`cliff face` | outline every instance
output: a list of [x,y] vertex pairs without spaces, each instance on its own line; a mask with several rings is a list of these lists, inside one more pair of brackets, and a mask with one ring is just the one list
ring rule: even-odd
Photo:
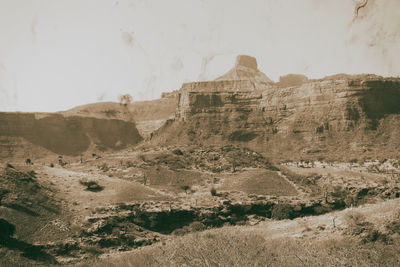
[[[176,121],[182,125],[183,129],[179,135],[186,135],[190,141],[215,143],[226,142],[233,142],[276,155],[282,155],[286,158],[298,157],[339,156],[350,156],[362,153],[373,155],[384,151],[387,156],[397,156],[400,146],[400,136],[398,132],[400,124],[400,79],[384,78],[372,75],[351,76],[347,75],[338,75],[324,79],[307,81],[300,85],[288,87],[282,87],[277,84],[272,84],[257,87],[247,80],[233,81],[219,81],[184,84],[180,90]],[[178,140],[184,140],[181,136]]]
[[20,113],[0,113],[0,136],[13,138],[17,137],[22,138],[33,144],[44,148],[60,155],[78,155],[88,149],[91,144],[104,148],[118,149],[130,144],[135,144],[142,140],[134,123],[120,120],[72,116],[68,117],[58,114],[48,114]]

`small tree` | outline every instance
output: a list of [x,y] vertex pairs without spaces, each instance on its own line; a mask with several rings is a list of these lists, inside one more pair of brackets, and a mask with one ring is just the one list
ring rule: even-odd
[[126,107],[131,103],[133,99],[132,100],[132,96],[128,94],[123,94],[125,95],[121,95],[120,94],[119,99],[120,104],[125,106]]

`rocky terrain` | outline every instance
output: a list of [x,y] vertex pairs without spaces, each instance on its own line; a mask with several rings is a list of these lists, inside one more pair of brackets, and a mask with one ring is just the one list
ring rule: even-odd
[[[351,237],[352,243],[377,244],[392,249],[398,238],[398,217],[392,207],[400,196],[400,134],[400,80],[372,75],[337,75],[315,80],[296,74],[282,76],[279,83],[274,83],[259,70],[256,59],[248,56],[239,56],[233,69],[214,81],[185,83],[180,90],[165,94],[158,100],[125,104],[108,102],[91,104],[56,113],[0,113],[0,265],[28,266],[33,265],[72,264],[102,265],[100,258],[128,253],[159,260],[158,264],[151,260],[148,266],[161,265],[171,262],[181,265],[191,260],[165,256],[165,251],[181,250],[185,243],[193,253],[216,246],[197,266],[207,266],[209,261],[224,257],[212,255],[224,247],[239,250],[254,246],[255,238],[262,243],[268,236],[280,240],[289,236],[297,242],[306,242],[314,234],[320,238],[331,240],[334,235]],[[379,206],[388,207],[380,212],[388,221],[368,221],[360,215],[345,215],[356,207],[368,215],[369,209],[379,212]],[[259,259],[255,248],[245,254],[253,255],[248,263]],[[297,259],[319,265],[306,255]],[[192,242],[199,237],[199,248],[194,248]],[[229,247],[232,239],[237,240],[238,247]],[[326,255],[336,253],[334,245]]]

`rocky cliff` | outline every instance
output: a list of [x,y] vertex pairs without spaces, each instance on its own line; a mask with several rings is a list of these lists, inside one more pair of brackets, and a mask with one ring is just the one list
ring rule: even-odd
[[74,116],[66,117],[60,114],[14,113],[0,113],[0,122],[1,152],[0,156],[5,158],[12,156],[15,145],[6,143],[14,138],[22,138],[32,144],[61,155],[78,155],[88,149],[92,144],[101,149],[116,149],[140,142],[142,139],[136,128],[135,123],[113,119],[102,119],[87,117],[82,117]]
[[[179,139],[207,143],[233,142],[284,158],[303,157],[323,157],[334,158],[346,156],[350,157],[362,155],[373,156],[382,152],[388,157],[397,156],[400,146],[400,136],[398,132],[400,124],[400,79],[384,78],[374,75],[337,75],[318,80],[305,80],[297,86],[283,87],[278,84],[264,83],[260,85],[245,77],[240,80],[218,80],[210,82],[192,83],[184,84],[179,92],[179,99],[175,123],[180,125]],[[176,130],[172,124],[161,131],[164,140],[171,142],[175,134],[169,133],[168,127]]]

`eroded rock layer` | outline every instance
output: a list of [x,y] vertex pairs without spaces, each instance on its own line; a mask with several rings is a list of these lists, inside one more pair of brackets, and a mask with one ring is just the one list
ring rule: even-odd
[[240,80],[218,81],[184,84],[179,92],[179,100],[175,120],[185,129],[180,131],[180,135],[186,135],[189,141],[204,142],[238,142],[256,150],[289,156],[303,157],[312,154],[322,154],[332,156],[350,156],[355,153],[378,154],[383,151],[387,157],[396,156],[400,147],[400,136],[398,132],[400,124],[400,78],[384,78],[374,75],[337,75],[318,80],[309,80],[295,86],[283,87],[278,84],[265,84],[258,86],[249,80]]

